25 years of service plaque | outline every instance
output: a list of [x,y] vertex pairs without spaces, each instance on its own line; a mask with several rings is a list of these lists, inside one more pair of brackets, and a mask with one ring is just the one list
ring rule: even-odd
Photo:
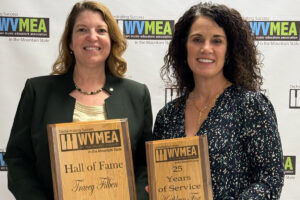
[[52,124],[48,125],[48,134],[54,194],[56,200],[97,200],[101,199],[118,200],[136,200],[136,193],[130,141],[127,119],[117,119],[115,120],[107,120],[88,122],[80,122],[56,124]]
[[213,200],[208,150],[207,135],[202,136],[198,136],[163,140],[152,141],[146,142],[147,164],[148,172],[149,194],[151,200],[171,200],[175,199],[190,200]]

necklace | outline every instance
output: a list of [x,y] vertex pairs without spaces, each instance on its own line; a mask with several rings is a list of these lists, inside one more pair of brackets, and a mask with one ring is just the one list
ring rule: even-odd
[[198,117],[198,124],[201,124],[202,117],[204,112],[205,111],[210,107],[211,107],[216,100],[219,96],[220,95],[216,95],[215,97],[210,100],[208,104],[201,108],[199,108],[195,102],[194,100],[192,103],[197,110],[199,114]]
[[76,90],[85,95],[94,95],[100,93],[102,90],[102,88],[99,89],[95,91],[89,91],[91,92],[84,91],[76,85],[75,81],[74,83]]
[[[214,104],[217,99],[224,90],[225,90],[226,86],[223,88],[222,89],[220,93],[219,93],[213,98],[208,102],[208,104],[201,108],[198,107],[195,101],[196,100],[191,100],[194,99],[196,98],[194,97],[193,96],[190,100],[192,104],[196,108],[199,113],[198,120],[198,124],[201,124],[203,112],[205,111]],[[192,94],[191,94],[192,96],[194,95]]]

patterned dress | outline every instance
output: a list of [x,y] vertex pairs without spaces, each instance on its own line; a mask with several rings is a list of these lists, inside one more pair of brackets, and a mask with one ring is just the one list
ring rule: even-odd
[[[211,171],[214,200],[254,200],[279,199],[284,179],[283,158],[280,137],[278,132],[276,116],[271,102],[262,94],[258,92],[249,91],[234,85],[230,85],[218,98],[215,105],[211,110],[196,135],[208,135],[209,156]],[[153,134],[153,139],[156,140],[182,137],[186,137],[185,128],[184,117],[187,95],[178,98],[170,102],[158,112],[156,119]]]

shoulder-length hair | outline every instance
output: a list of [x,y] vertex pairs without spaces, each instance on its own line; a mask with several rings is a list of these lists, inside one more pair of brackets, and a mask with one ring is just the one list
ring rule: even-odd
[[74,5],[66,21],[65,28],[62,37],[60,41],[59,50],[59,54],[57,59],[53,65],[52,70],[52,74],[64,74],[68,72],[74,68],[76,60],[69,46],[72,41],[72,35],[74,26],[77,18],[79,14],[86,10],[100,13],[108,26],[108,31],[111,41],[111,51],[106,61],[106,69],[114,75],[122,78],[127,69],[127,64],[125,60],[121,57],[127,46],[126,40],[122,34],[119,28],[117,23],[109,9],[103,4],[95,1],[82,1],[84,2],[79,2]]

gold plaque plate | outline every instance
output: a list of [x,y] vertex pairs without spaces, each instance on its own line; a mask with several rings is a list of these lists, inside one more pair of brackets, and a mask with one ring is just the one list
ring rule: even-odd
[[213,200],[210,170],[208,148],[206,135],[202,136],[198,136],[172,139],[161,140],[146,142],[147,164],[148,171],[149,193],[151,200],[171,200],[175,199],[198,200]]
[[48,134],[54,194],[56,200],[97,200],[101,199],[120,200],[120,199],[129,200],[136,199],[136,193],[130,141],[129,136],[129,132],[127,119],[118,119],[114,120],[107,120],[88,122],[81,122],[54,124],[48,125]]

